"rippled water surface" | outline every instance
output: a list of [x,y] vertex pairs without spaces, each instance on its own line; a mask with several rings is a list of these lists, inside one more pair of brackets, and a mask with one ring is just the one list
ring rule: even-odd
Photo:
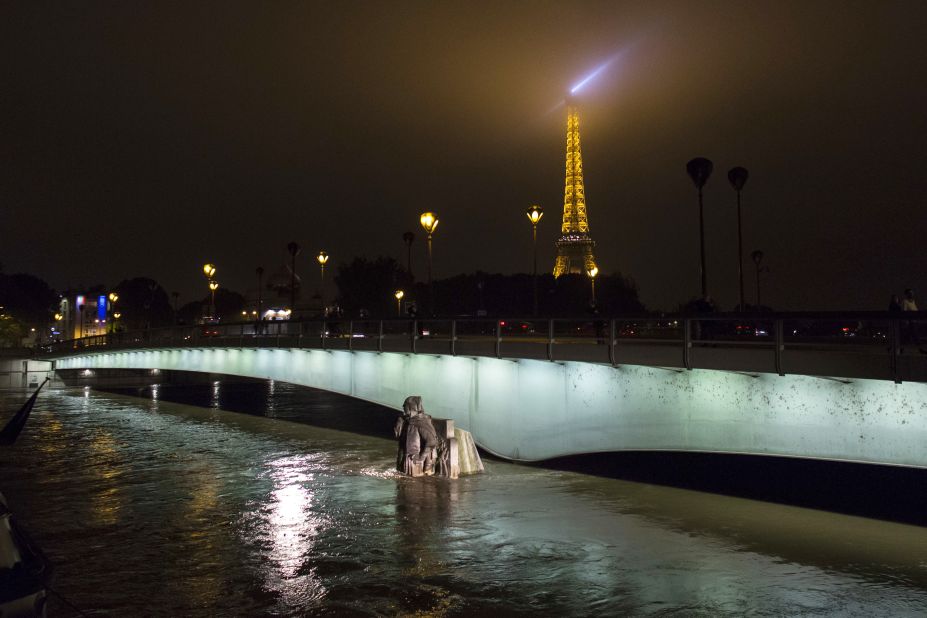
[[[0,487],[14,512],[56,564],[55,589],[86,613],[127,616],[386,615],[752,615],[911,616],[927,614],[927,529],[780,505],[486,460],[486,475],[455,480],[399,478],[392,470],[397,446],[380,431],[393,422],[389,411],[277,383],[237,386],[236,405],[219,407],[221,384],[209,388],[199,406],[170,403],[145,391],[146,398],[79,390],[44,391],[19,442],[0,451]],[[3,418],[25,398],[18,392],[0,394]],[[345,428],[375,427],[366,434],[328,428],[342,415]],[[70,612],[52,597],[52,616]],[[192,401],[203,394],[202,387],[173,387],[190,389]]]

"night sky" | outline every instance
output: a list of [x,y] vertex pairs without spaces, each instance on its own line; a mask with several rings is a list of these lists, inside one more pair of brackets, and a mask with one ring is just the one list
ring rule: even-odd
[[697,197],[684,165],[698,155],[714,160],[715,170],[705,189],[708,288],[723,309],[737,304],[736,200],[725,174],[740,165],[752,174],[743,192],[747,298],[754,296],[751,249],[763,249],[770,271],[763,283],[763,301],[778,309],[885,309],[890,294],[914,286],[927,306],[927,156],[927,2],[330,2],[22,2],[0,7],[0,259],[6,273],[30,271],[60,288],[151,276],[186,302],[207,294],[201,264],[213,261],[221,284],[243,292],[255,287],[258,264],[271,273],[287,259],[285,245],[293,239],[304,247],[297,271],[316,277],[315,253],[324,248],[335,263],[359,256],[391,255],[404,262],[403,231],[416,231],[413,270],[424,276],[424,244],[418,213],[434,209],[441,219],[434,241],[435,277],[471,272],[530,272],[530,226],[523,211],[534,202],[546,209],[539,230],[541,266],[552,269],[563,197],[566,91],[605,60],[615,60],[581,92],[581,125],[589,222],[601,271],[631,275],[648,307],[670,309],[699,291]]

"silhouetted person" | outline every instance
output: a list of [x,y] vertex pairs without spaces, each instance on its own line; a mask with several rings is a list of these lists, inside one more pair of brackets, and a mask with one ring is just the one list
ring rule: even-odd
[[888,307],[888,312],[898,312],[902,311],[902,306],[900,298],[896,295],[892,295],[889,302]]
[[[902,312],[915,312],[919,311],[917,306],[913,289],[908,288],[904,292],[904,298],[902,302]],[[916,345],[919,345],[919,339],[917,331],[917,323],[913,320],[908,320],[906,326],[908,340]]]
[[601,344],[605,343],[605,321],[600,319],[599,315],[600,313],[597,305],[594,302],[589,305],[588,310],[593,319],[593,325],[597,344]]
[[[702,322],[701,320],[695,320],[695,339],[699,340],[706,339],[710,339],[714,330],[714,326],[713,322],[709,321]],[[697,314],[709,314],[715,312],[716,308],[710,295],[705,295],[697,300],[694,304],[694,309]]]

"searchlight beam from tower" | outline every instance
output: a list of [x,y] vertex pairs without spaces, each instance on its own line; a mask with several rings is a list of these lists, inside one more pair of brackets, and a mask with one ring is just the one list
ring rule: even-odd
[[572,87],[569,91],[571,95],[575,95],[588,83],[607,69],[613,62],[616,59],[613,57],[606,61],[595,69],[579,82]]

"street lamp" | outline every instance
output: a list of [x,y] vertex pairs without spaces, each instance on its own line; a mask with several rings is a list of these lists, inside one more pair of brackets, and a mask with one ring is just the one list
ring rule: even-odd
[[734,167],[728,173],[728,178],[731,185],[735,190],[737,194],[737,215],[738,237],[738,263],[740,304],[738,310],[743,311],[745,306],[743,273],[742,254],[742,235],[741,212],[741,191],[749,176],[748,170],[742,167]]
[[320,251],[316,258],[320,266],[320,300],[322,307],[323,317],[325,314],[324,287],[324,274],[325,266],[330,256],[324,251]]
[[595,279],[599,271],[599,269],[595,266],[594,266],[586,271],[589,277],[591,282],[591,294],[593,308],[596,304],[595,291]]
[[761,263],[765,254],[760,250],[754,250],[751,254],[751,258],[755,264],[756,282],[756,308],[758,312],[761,305],[760,282]]
[[412,250],[411,248],[416,235],[410,231],[403,233],[403,240],[407,247],[407,272],[411,280],[413,277],[411,265],[412,257]]
[[[83,336],[84,310],[85,306],[84,302],[79,302],[75,305],[77,306],[79,323],[78,324],[78,338],[82,338]],[[78,301],[82,300],[84,296],[79,296]]]
[[264,272],[264,268],[259,266],[255,271],[258,278],[257,305],[257,311],[259,316],[263,316],[262,304],[263,306],[262,295],[262,277]]
[[[214,294],[214,277],[216,273],[216,268],[211,262],[203,265],[202,269],[205,277],[207,278],[209,289],[212,291],[210,307],[210,319],[214,319],[215,315]],[[219,287],[217,283],[215,287]]]
[[[109,301],[109,305],[107,313],[111,313],[114,312],[115,304],[119,297],[117,293],[111,292],[108,296]],[[111,332],[115,332],[115,324],[111,324],[108,328]]]
[[397,300],[397,315],[400,316],[402,315],[401,306],[401,302],[404,295],[404,290],[398,290],[393,294]]
[[296,288],[296,257],[300,251],[299,245],[295,242],[291,241],[287,246],[288,251],[291,256],[291,300],[290,307],[291,311],[295,310]]
[[699,212],[700,248],[700,266],[701,294],[703,299],[707,298],[708,294],[707,289],[707,280],[705,258],[704,229],[703,206],[702,189],[713,171],[713,163],[708,159],[699,157],[689,161],[686,166],[687,172],[698,190]]
[[420,222],[427,235],[426,239],[427,257],[427,279],[429,287],[430,305],[430,312],[432,316],[435,312],[434,293],[432,274],[432,236],[439,222],[436,214],[432,212],[424,212],[420,217]]
[[214,280],[210,280],[208,286],[211,292],[210,317],[215,321],[216,316],[215,315],[216,311],[215,306],[215,292],[219,286],[218,282]]
[[533,247],[533,315],[537,316],[538,312],[538,293],[537,270],[537,225],[543,215],[543,209],[537,205],[533,205],[527,210],[526,214],[532,225]]

